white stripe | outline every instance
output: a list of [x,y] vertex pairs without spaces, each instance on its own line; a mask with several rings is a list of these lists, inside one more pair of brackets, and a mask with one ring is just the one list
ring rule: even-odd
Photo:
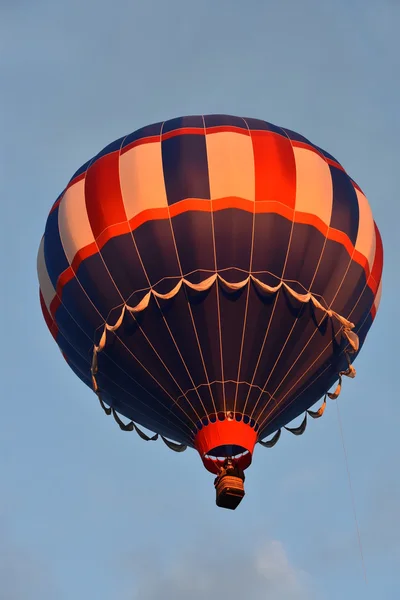
[[355,249],[367,258],[370,270],[372,270],[376,247],[376,237],[373,217],[372,212],[367,199],[364,194],[355,188],[358,200],[359,210],[359,226]]
[[44,250],[44,237],[43,235],[40,245],[37,258],[37,269],[40,288],[45,304],[49,312],[51,303],[56,296],[56,292],[54,288],[48,273],[45,261]]
[[207,155],[209,175],[211,199],[222,198],[232,196],[255,201],[255,174],[254,155],[252,141],[250,136],[231,132],[222,132],[206,134]]
[[58,222],[60,237],[66,256],[71,265],[77,252],[94,242],[93,232],[90,224],[86,207],[84,187],[85,183],[84,178],[77,182],[67,189],[59,205]]
[[121,154],[119,163],[120,171],[120,183],[123,200],[128,221],[140,213],[145,210],[152,209],[163,208],[168,206],[164,180],[161,147],[161,143],[158,141],[139,145],[126,152]]
[[325,160],[321,158],[318,154],[310,150],[297,147],[293,147],[296,164],[296,201],[295,210],[299,212],[315,215],[321,219],[329,227],[331,218],[333,201],[333,188],[331,175],[329,167]]

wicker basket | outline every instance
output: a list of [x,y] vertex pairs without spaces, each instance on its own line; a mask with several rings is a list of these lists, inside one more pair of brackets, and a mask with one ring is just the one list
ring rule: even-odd
[[217,483],[216,488],[216,502],[217,506],[234,510],[238,506],[245,494],[244,489],[244,483],[242,479],[238,477],[228,475],[224,475]]

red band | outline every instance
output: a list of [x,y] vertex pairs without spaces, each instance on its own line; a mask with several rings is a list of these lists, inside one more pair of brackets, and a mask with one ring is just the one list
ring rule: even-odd
[[226,420],[210,423],[204,427],[196,434],[195,440],[195,446],[201,457],[206,468],[213,473],[218,473],[219,460],[206,456],[213,450],[221,446],[231,445],[240,447],[245,454],[239,458],[239,464],[244,469],[248,467],[251,463],[252,455],[257,438],[257,434],[251,426],[241,421],[232,420],[224,419]]

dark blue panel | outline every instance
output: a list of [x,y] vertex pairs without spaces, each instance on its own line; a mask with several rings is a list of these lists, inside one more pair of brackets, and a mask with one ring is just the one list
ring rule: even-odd
[[[255,381],[264,392],[260,398],[260,390],[253,388],[248,401],[246,412],[254,409],[254,416],[264,418],[273,407],[276,402],[270,399],[271,394],[278,403],[288,393],[284,403],[290,402],[294,398],[295,390],[305,382],[299,378],[306,373],[305,381],[309,382],[319,367],[318,361],[312,366],[315,360],[326,346],[326,356],[321,358],[324,363],[333,353],[332,338],[333,332],[339,330],[338,325],[336,329],[326,320],[318,331],[311,306],[302,304],[294,300],[285,292],[281,292],[277,298],[275,309],[270,326],[271,308],[275,303],[275,296],[270,297],[265,317],[255,302],[251,302],[251,308],[256,310],[249,311],[248,324],[246,328],[249,332],[248,351],[241,375],[241,381],[251,381],[261,351],[261,359],[257,369]],[[319,397],[307,396],[308,407],[312,405]],[[251,342],[259,337],[253,348],[254,356],[251,352]],[[264,346],[262,346],[263,338],[268,329],[268,334]],[[309,346],[307,343],[316,331]],[[305,408],[301,406],[297,415]],[[296,322],[295,329],[291,329]]]
[[341,336],[339,324],[329,319],[318,330],[316,334],[307,346],[305,341],[304,351],[299,357],[297,361],[293,363],[293,368],[277,391],[276,400],[279,405],[276,412],[279,422],[278,426],[287,423],[310,407],[333,386],[338,379],[338,373],[346,367],[346,359],[343,351],[347,343]]
[[292,222],[281,216],[273,213],[257,213],[255,217],[254,244],[252,272],[263,271],[267,271],[279,278],[281,278],[286,257],[292,226]]
[[196,115],[194,116],[190,116],[180,117],[169,120],[164,123],[162,130],[162,134],[172,131],[183,128],[195,128],[204,129],[204,123],[202,115]]
[[86,172],[90,165],[93,160],[93,158],[83,164],[74,174],[71,178],[69,182],[71,182],[75,179],[81,175]]
[[61,194],[59,194],[59,195],[52,205],[50,212],[51,212],[55,209],[54,208],[60,201],[65,192],[65,188]]
[[86,333],[90,340],[94,340],[95,332],[97,328],[101,326],[104,320],[83,290],[76,278],[72,278],[64,287],[62,293],[62,299],[63,305],[58,308],[55,317],[56,322],[60,324],[60,327],[66,336],[71,334],[75,335],[74,325],[70,318]]
[[101,157],[116,151],[119,151],[126,136],[124,136],[109,144],[98,153],[94,159],[95,160],[99,159]]
[[205,135],[181,135],[162,141],[162,155],[165,183],[168,201],[170,205],[187,198],[191,198],[210,199],[210,194],[206,142]]
[[70,180],[71,181],[72,181],[87,170],[93,159],[91,159],[83,164],[74,174]]
[[110,239],[101,250],[101,254],[114,282],[124,299],[126,300],[136,291],[149,287],[149,283],[146,277],[131,233],[127,233]]
[[121,343],[117,342],[110,348],[100,354],[98,358],[98,367],[97,382],[103,398],[121,414],[134,421],[138,424],[165,435],[169,435],[178,441],[190,437],[190,422],[163,391],[143,369],[140,374],[137,367],[133,372],[128,370],[135,366],[135,362]]
[[[254,215],[248,212],[235,209],[226,209],[214,212],[214,220],[215,242],[217,261],[217,267],[218,271],[229,268],[234,267],[242,269],[247,273],[250,269],[251,251]],[[245,278],[246,274],[241,277]]]
[[[274,308],[267,320],[264,321],[263,331],[268,332],[254,379],[254,383],[263,389],[268,379],[269,381],[266,389],[269,393],[273,393],[287,371],[291,364],[283,360],[282,356],[279,358],[289,334],[290,336],[288,343],[296,341],[296,335],[300,335],[303,328],[309,321],[309,314],[305,313],[306,308],[304,304],[294,300],[286,292],[282,291],[276,295],[276,304],[274,301]],[[301,319],[301,325],[298,332],[291,332],[293,326],[297,318]],[[308,318],[302,319],[305,314]],[[252,319],[252,315],[249,315],[249,319]],[[307,341],[303,337],[303,342]],[[253,364],[256,365],[256,359]]]
[[[321,323],[322,315],[310,304],[300,304],[284,292],[279,298],[266,343],[263,358],[260,364],[260,372],[265,364],[269,371],[266,389],[278,402],[288,393],[285,402],[290,400],[298,386],[310,381],[318,367],[319,356],[325,349],[329,357],[333,352],[332,336],[340,330],[339,324],[325,320]],[[289,311],[283,308],[283,299],[292,307]],[[309,398],[310,406],[319,398]],[[265,363],[265,354],[269,361]],[[293,390],[289,392],[293,386]]]
[[89,374],[89,376],[83,371],[78,367],[81,367],[77,365],[72,361],[67,358],[67,363],[68,365],[77,377],[86,385],[90,388],[91,388],[91,378]]
[[155,136],[160,136],[163,123],[161,122],[152,124],[145,127],[141,128],[126,136],[126,137],[122,145],[124,147],[130,144],[135,141],[145,138]]
[[101,254],[94,254],[81,263],[77,271],[76,276],[90,300],[105,320],[110,311],[115,307],[123,303],[123,300],[110,276],[100,255]]
[[85,382],[92,390],[91,369],[91,353],[87,352],[84,356],[73,346],[69,342],[64,336],[64,335],[59,332],[57,336],[57,343],[60,349],[68,361],[72,361],[79,369],[85,378]]
[[[263,350],[263,344],[267,327],[270,319],[275,301],[275,295],[265,294],[261,294],[255,284],[252,284],[249,291],[249,300],[247,312],[245,335],[239,380],[251,384],[258,359]],[[237,411],[243,412],[248,394],[249,394],[249,403],[254,402],[261,391],[255,388],[252,393],[249,386],[244,385],[239,387],[239,392],[237,400]]]
[[356,328],[356,333],[358,334],[360,342],[360,349],[364,342],[369,330],[372,325],[373,321],[371,313],[368,313],[365,317]]
[[359,209],[357,196],[349,177],[341,170],[330,165],[330,169],[333,185],[333,203],[330,227],[337,229],[346,233],[354,246],[356,242],[359,224]]
[[326,158],[331,160],[339,164],[340,164],[338,160],[333,156],[329,153],[323,149],[317,146],[316,145],[317,150],[323,154]]
[[219,338],[219,331],[218,310],[216,286],[212,286],[210,290],[201,294],[187,289],[187,294],[190,302],[198,336],[202,350],[203,356],[207,369],[209,382],[218,381],[222,380],[221,365],[221,360]]
[[53,285],[56,288],[58,277],[69,267],[69,263],[66,257],[60,237],[58,225],[58,220],[59,206],[50,213],[50,214],[47,220],[44,239],[44,253],[47,270]]
[[[323,397],[327,390],[331,389],[334,385],[338,378],[337,373],[337,367],[329,367],[329,355],[321,358],[321,363],[315,373],[315,380],[310,386],[309,383],[303,384],[304,391],[298,390],[281,405],[277,409],[279,412],[278,416],[271,415],[271,419],[264,426],[260,434],[261,438],[268,436],[278,429],[289,423],[298,416],[303,415],[307,409],[314,405],[317,401]],[[298,397],[293,401],[294,396]]]
[[265,121],[259,119],[249,118],[246,117],[245,120],[250,130],[259,131],[270,131],[276,133],[285,137],[287,137],[284,130],[282,128]]
[[166,277],[180,277],[181,275],[175,247],[172,234],[170,219],[164,220],[150,221],[143,224],[137,229],[133,233],[139,253],[152,286],[157,282]]
[[332,305],[332,309],[347,318],[355,306],[357,302],[366,303],[365,309],[368,313],[374,301],[372,292],[370,288],[366,288],[366,276],[363,267],[356,262],[352,261],[337,295]]
[[323,297],[328,306],[331,304],[341,285],[348,269],[351,259],[346,249],[340,243],[327,239],[320,263],[310,290],[315,295]]
[[[162,416],[155,412],[150,412],[149,407],[145,407],[132,401],[132,397],[117,386],[113,384],[109,384],[110,392],[110,399],[106,403],[110,402],[119,415],[125,416],[125,423],[128,419],[133,421],[137,426],[146,428],[150,432],[156,432],[173,441],[193,447],[193,440],[194,432],[189,427],[189,423],[184,425],[180,421],[178,417],[171,413],[163,414]],[[146,452],[146,445],[141,451]],[[147,442],[142,439],[141,443],[145,444]],[[105,398],[109,394],[104,394]],[[162,443],[160,439],[158,443]]]
[[[160,379],[164,386],[168,389],[175,399],[187,390],[194,387],[193,382],[190,377],[190,372],[186,371],[183,354],[180,356],[177,347],[164,319],[164,316],[170,320],[181,316],[176,314],[175,301],[164,302],[164,311],[162,312],[159,307],[162,301],[152,298],[146,310],[134,317],[128,315],[118,333],[121,338],[146,367],[156,375],[160,374]],[[137,372],[137,366],[133,361],[129,373]],[[198,357],[198,350],[194,346],[193,353]],[[185,316],[189,317],[188,310]],[[186,325],[190,325],[189,319]]]
[[[170,412],[160,409],[160,405],[156,404],[157,411],[146,396],[143,402],[141,398],[135,401],[131,394],[106,378],[104,387],[102,380],[101,396],[104,402],[108,405],[113,407],[122,418],[122,421],[132,420],[136,424],[149,430],[149,432],[156,432],[170,439],[193,447],[193,433],[189,426],[189,423],[182,423],[179,418]],[[113,419],[111,416],[111,426],[117,427]],[[146,447],[145,445],[142,452],[146,452]],[[145,444],[144,439],[141,443]]]
[[[346,290],[348,295],[343,299],[339,294],[334,306],[339,305],[339,303],[346,303],[344,310],[344,314],[349,320],[355,324],[355,330],[357,333],[367,318],[371,324],[371,317],[370,312],[374,302],[374,295],[371,289],[366,285],[360,294],[360,289],[365,276],[361,275],[356,285],[354,293],[348,291],[352,289],[350,277],[346,277],[344,284],[348,289]],[[353,270],[354,268],[352,264],[352,273],[357,279],[358,273]],[[360,346],[364,340],[360,338]]]
[[75,367],[74,371],[79,370],[79,376],[90,389],[93,389],[91,375],[91,354],[87,353],[83,355],[73,346],[69,342],[60,332],[57,336],[57,343],[59,347],[64,354],[70,367]]
[[[189,211],[173,217],[172,222],[175,238],[183,274],[185,275],[197,269],[215,271],[215,259],[213,235],[212,222],[212,216],[210,212]],[[207,277],[206,273],[203,277],[203,279]]]
[[314,145],[306,138],[300,134],[291,130],[286,128],[282,128],[285,133],[290,140],[301,142],[312,146]]
[[247,130],[247,124],[243,118],[229,115],[217,114],[212,115],[204,115],[205,123],[207,128],[224,126],[228,126],[241,128]]
[[[179,397],[179,390],[163,367],[158,364],[153,352],[147,342],[143,343],[144,339],[137,328],[133,331],[133,324],[130,330],[123,326],[117,331],[118,339],[115,334],[109,334],[106,348],[98,356],[98,369],[99,385],[107,391],[109,389],[107,379],[113,382],[134,396],[131,400],[132,404],[136,401],[146,402],[158,412],[167,412],[174,405],[168,394],[175,398]],[[147,370],[142,367],[140,363],[146,366]],[[153,371],[155,379],[150,376]],[[151,372],[147,367],[152,366]],[[133,319],[129,324],[133,323]],[[137,343],[139,339],[141,343]]]
[[[157,357],[146,339],[132,319],[127,319],[125,323],[118,331],[118,338],[111,336],[106,348],[98,357],[98,382],[101,389],[110,392],[110,381],[114,382],[120,387],[131,395],[129,402],[130,406],[137,407],[142,412],[150,415],[155,412],[161,415],[175,414],[185,421],[195,420],[195,414],[190,407],[186,407],[184,412],[174,405],[182,392]],[[167,351],[163,356],[169,367],[174,360],[174,354],[171,358]],[[184,400],[178,402],[184,404]]]
[[[173,338],[184,360],[193,383],[186,388],[187,374],[184,374],[184,380],[180,380],[180,384],[185,387],[185,392],[189,389],[205,384],[207,379],[201,356],[201,347],[197,339],[195,326],[193,320],[193,314],[189,305],[185,289],[183,287],[172,301],[167,301],[159,300],[160,310],[165,318]],[[205,385],[201,394],[195,391],[191,394],[193,404],[197,406],[199,412],[205,413],[201,405],[200,395],[205,404],[212,409],[209,388]],[[146,325],[145,332],[157,339],[159,328],[166,332],[166,325],[160,321],[158,317],[149,327]],[[164,355],[167,350],[162,344],[162,339],[159,352]],[[181,360],[179,362],[179,370],[182,370]],[[170,353],[177,354],[174,348]],[[158,347],[159,341],[154,343]]]
[[[224,379],[236,381],[238,376],[240,357],[241,352],[243,328],[246,316],[246,310],[248,290],[245,288],[233,293],[220,288],[219,291],[220,316],[223,353],[224,375]],[[234,398],[228,398],[231,404]],[[242,280],[246,276],[242,273]]]
[[305,137],[298,133],[286,128],[284,128],[284,130],[289,138],[290,140],[300,142],[308,145],[324,155],[326,155],[324,152],[309,140]]
[[285,281],[296,281],[302,284],[303,288],[301,292],[308,291],[317,268],[325,243],[325,236],[318,230],[312,226],[298,223],[294,223],[288,257],[284,275]]
[[360,331],[360,327],[364,327],[364,323],[367,318],[370,327],[372,323],[372,319],[371,310],[373,306],[372,298],[373,296],[372,290],[368,287],[364,291],[362,297],[355,308],[352,312],[351,319],[355,326],[356,332]]
[[[67,343],[86,358],[86,360],[91,360],[91,355],[93,348],[95,325],[100,326],[102,322],[98,319],[93,321],[93,312],[90,316],[91,318],[87,320],[80,318],[80,323],[75,320],[64,305],[60,305],[56,311],[55,320],[60,333]],[[68,354],[67,350],[64,351]],[[79,312],[79,310],[73,312]]]

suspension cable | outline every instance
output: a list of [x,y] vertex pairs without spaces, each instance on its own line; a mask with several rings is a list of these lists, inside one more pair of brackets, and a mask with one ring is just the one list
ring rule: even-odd
[[363,552],[362,544],[358,520],[354,495],[348,460],[343,430],[342,423],[339,406],[339,402],[337,399],[336,403],[338,420],[342,444],[346,467],[348,481],[354,519],[357,533],[360,556],[362,567],[365,583],[367,586],[367,575]]

